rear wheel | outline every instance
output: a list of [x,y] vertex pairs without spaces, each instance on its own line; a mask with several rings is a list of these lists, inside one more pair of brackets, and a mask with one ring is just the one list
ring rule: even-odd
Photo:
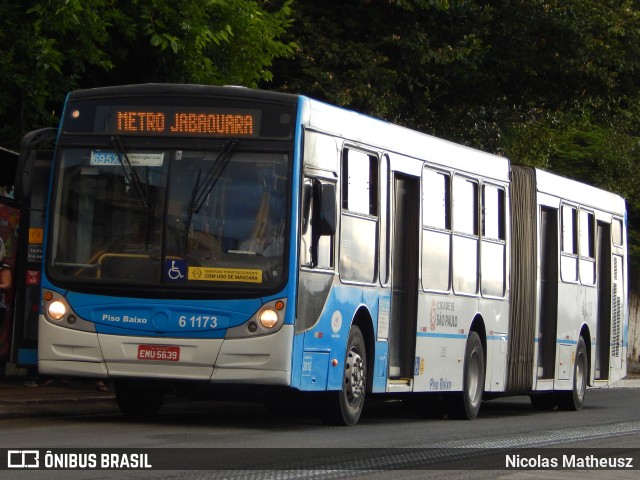
[[482,343],[479,336],[476,332],[472,331],[468,336],[465,352],[463,382],[463,392],[452,394],[450,400],[447,404],[447,414],[449,418],[456,419],[472,419],[476,418],[480,408],[484,388],[485,378],[485,364]]
[[342,390],[335,392],[328,392],[323,407],[323,422],[332,425],[352,426],[357,423],[363,410],[367,383],[367,360],[365,342],[359,327],[354,325],[349,334],[347,351],[344,363]]
[[577,411],[582,409],[588,381],[588,360],[586,346],[583,337],[579,337],[576,352],[574,365],[573,386],[571,391],[567,391],[557,392],[559,407],[564,410]]
[[115,397],[119,407],[123,414],[130,417],[141,418],[147,418],[155,416],[161,407],[164,401],[164,392],[154,385],[142,382],[138,382],[123,380],[114,382]]

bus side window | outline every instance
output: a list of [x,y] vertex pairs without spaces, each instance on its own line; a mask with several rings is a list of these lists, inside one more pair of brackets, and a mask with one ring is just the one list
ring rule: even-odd
[[341,279],[346,281],[371,284],[377,281],[378,225],[379,221],[378,212],[378,172],[379,160],[377,156],[370,153],[349,148],[344,148],[342,160],[342,204],[340,238],[340,251],[339,266]]
[[563,281],[568,282],[577,282],[578,278],[578,257],[578,248],[577,211],[575,207],[564,205],[562,207],[562,220],[561,275]]
[[454,232],[453,241],[453,286],[456,293],[476,294],[478,290],[478,193],[478,184],[475,180],[455,175],[453,179],[453,228]]
[[581,209],[579,215],[579,252],[580,258],[579,265],[580,279],[581,283],[589,285],[595,284],[595,243],[594,239],[595,233],[595,227],[594,214],[590,212]]
[[506,245],[505,192],[503,188],[485,184],[482,189],[482,233],[481,258],[481,287],[483,295],[500,297],[504,295],[506,283],[506,269],[505,265],[506,259]]
[[423,225],[422,248],[422,276],[423,288],[427,290],[449,291],[451,282],[450,262],[451,250],[451,215],[450,174],[426,169],[423,172]]
[[623,229],[622,220],[614,218],[612,222],[612,243],[616,246],[623,246]]

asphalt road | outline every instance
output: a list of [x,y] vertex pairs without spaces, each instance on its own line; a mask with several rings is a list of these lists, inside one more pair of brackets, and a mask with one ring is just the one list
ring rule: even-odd
[[[484,402],[479,418],[474,421],[426,420],[400,402],[375,402],[369,405],[360,423],[352,428],[324,427],[304,405],[291,406],[276,413],[257,404],[172,400],[165,405],[157,418],[145,422],[127,420],[116,409],[86,410],[70,403],[67,411],[59,411],[55,416],[19,418],[0,420],[0,449],[38,450],[41,463],[48,451],[60,462],[70,461],[71,456],[92,455],[99,466],[103,455],[115,454],[118,470],[104,470],[97,468],[29,471],[20,468],[0,472],[0,478],[100,479],[105,478],[165,479],[218,478],[232,479],[355,478],[387,479],[394,478],[490,478],[494,479],[563,478],[638,478],[640,467],[640,388],[589,390],[584,409],[579,412],[536,412],[526,396]],[[616,464],[614,468],[593,468],[596,455],[617,463],[628,457],[632,459],[632,468]],[[152,470],[123,468],[142,458],[153,466]],[[569,470],[562,470],[565,455],[569,460]]]

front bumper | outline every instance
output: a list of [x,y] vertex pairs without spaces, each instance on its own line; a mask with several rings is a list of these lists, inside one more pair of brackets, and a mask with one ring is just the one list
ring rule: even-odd
[[[42,374],[60,376],[77,376],[99,378],[135,378],[209,381],[213,383],[239,383],[286,386],[291,385],[291,363],[294,329],[292,325],[285,325],[275,334],[249,338],[215,339],[157,338],[103,334],[70,329],[52,324],[41,315],[39,321],[38,366]],[[138,360],[138,345],[163,345],[180,347],[180,357],[178,361],[155,360]]]

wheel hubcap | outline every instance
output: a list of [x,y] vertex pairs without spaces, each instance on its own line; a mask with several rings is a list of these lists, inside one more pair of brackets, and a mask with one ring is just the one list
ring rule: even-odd
[[355,348],[352,348],[347,355],[347,361],[345,371],[345,389],[347,397],[349,403],[352,404],[358,400],[363,396],[365,387],[365,371],[363,358],[359,354]]
[[585,384],[584,371],[585,371],[583,358],[581,355],[576,362],[576,380],[575,378],[576,386],[576,391],[578,398],[582,399],[584,395],[585,391]]
[[470,361],[469,368],[467,374],[467,389],[469,397],[470,402],[475,406],[480,400],[479,384],[480,370],[477,354],[477,352],[473,352],[475,353],[470,357]]

